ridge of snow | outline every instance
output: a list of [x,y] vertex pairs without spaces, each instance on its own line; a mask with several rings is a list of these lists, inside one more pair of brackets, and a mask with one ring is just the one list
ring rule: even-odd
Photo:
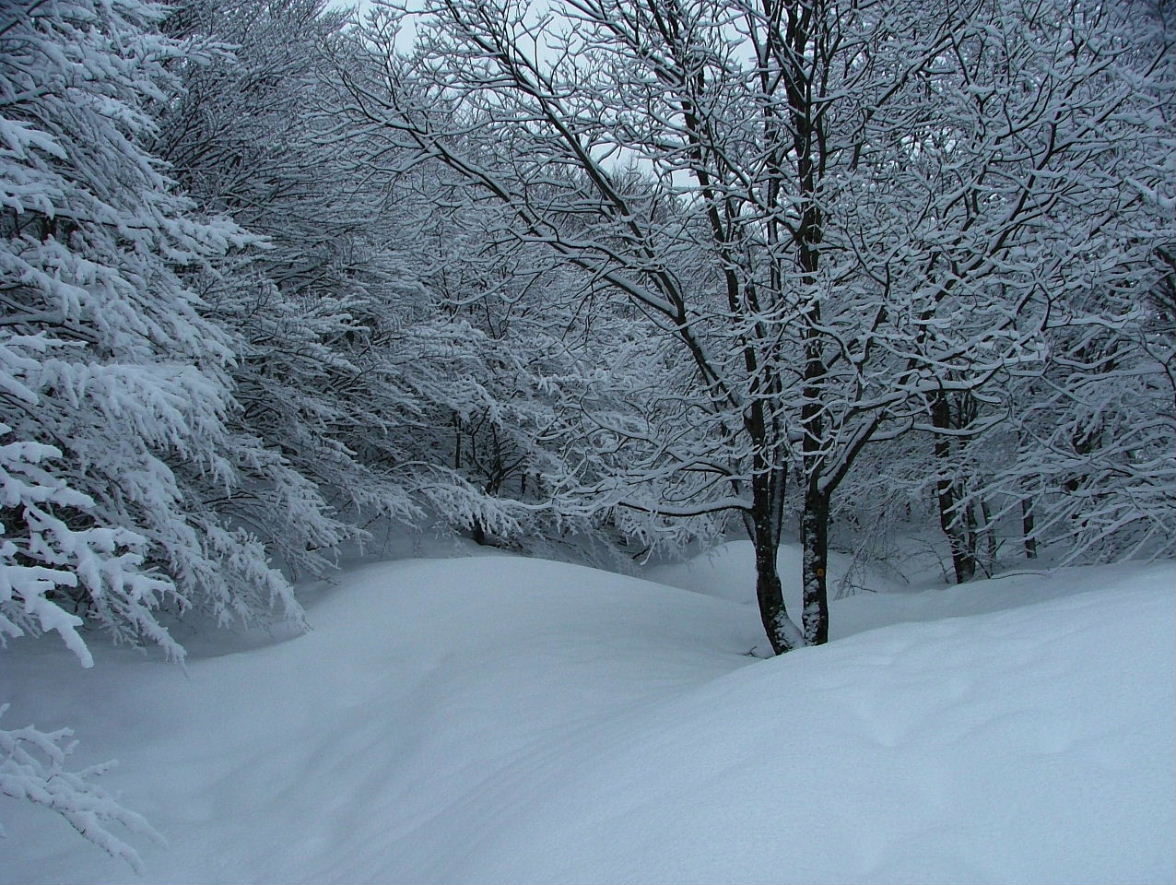
[[[0,676],[0,693],[14,702],[8,720],[33,717],[39,727],[73,724],[87,756],[123,761],[104,781],[167,836],[171,848],[143,847],[147,878],[158,882],[357,881],[1155,881],[1175,878],[1176,764],[1172,564],[1128,565],[1009,578],[924,594],[866,594],[836,603],[832,614],[875,629],[765,662],[745,654],[761,640],[756,608],[562,563],[496,556],[377,564],[356,569],[308,608],[313,630],[300,638],[214,657],[191,655],[185,670],[158,665],[127,649],[96,648],[96,669],[81,672],[63,650],[12,640]],[[122,881],[127,869],[96,853],[43,810],[0,808],[11,838],[0,842],[0,881]],[[985,598],[1046,601],[977,614]]]

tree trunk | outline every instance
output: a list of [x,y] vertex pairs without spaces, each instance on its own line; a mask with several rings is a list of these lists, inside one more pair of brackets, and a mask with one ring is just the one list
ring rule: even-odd
[[811,644],[824,644],[828,639],[827,568],[831,489],[822,489],[824,458],[824,424],[821,404],[825,369],[818,343],[812,337],[806,342],[805,401],[800,413],[804,434],[802,453],[805,465],[805,490],[801,523],[803,608],[802,623],[805,641]]
[[761,619],[774,653],[781,654],[805,644],[804,636],[788,615],[783,597],[782,586],[778,573],[777,558],[780,535],[780,516],[775,484],[783,481],[782,471],[768,471],[752,479],[753,505],[751,517],[756,563],[756,592]]
[[988,502],[985,498],[980,504],[983,521],[987,561],[985,571],[989,577],[995,571],[998,555],[998,545],[995,527],[992,520],[991,511]]
[[[828,624],[827,570],[831,488],[820,488],[827,471],[824,409],[827,368],[822,352],[820,302],[816,300],[807,311],[808,328],[804,332],[805,359],[803,397],[800,417],[803,430],[802,457],[805,468],[805,491],[801,524],[803,609],[802,624],[806,643],[817,645],[828,642]],[[814,284],[819,255],[814,245],[821,240],[820,213],[815,204],[805,213],[809,229],[800,257],[806,284]]]
[[964,508],[958,506],[959,496],[956,484],[948,480],[941,480],[936,483],[939,507],[940,525],[949,543],[956,583],[961,584],[971,580],[975,575],[977,568],[977,558],[975,546],[975,532],[970,530],[969,521]]
[[1021,503],[1023,539],[1024,549],[1026,558],[1032,560],[1037,558],[1037,544],[1035,534],[1035,520],[1032,502],[1027,498],[1022,498]]
[[[958,467],[953,456],[952,439],[945,435],[936,435],[934,442],[934,452],[940,478],[936,481],[936,491],[941,528],[949,542],[956,582],[962,584],[973,578],[977,569],[976,536],[968,508],[960,506],[963,498],[962,482],[950,478]],[[950,401],[946,393],[931,394],[929,407],[933,427],[950,430],[953,426]]]
[[803,608],[802,619],[805,641],[813,646],[828,642],[829,621],[827,588],[828,532],[830,513],[829,495],[818,490],[814,480],[807,483],[801,527],[801,537],[803,549],[802,579],[803,587]]

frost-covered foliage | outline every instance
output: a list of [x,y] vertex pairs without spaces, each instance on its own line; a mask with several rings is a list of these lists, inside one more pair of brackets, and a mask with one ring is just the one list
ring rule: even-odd
[[[73,516],[80,526],[91,520],[133,531],[145,538],[148,561],[175,581],[174,599],[224,620],[263,613],[275,603],[288,614],[298,611],[285,580],[268,566],[260,543],[217,511],[218,500],[241,489],[243,467],[273,483],[286,480],[278,465],[254,444],[227,436],[224,420],[235,409],[226,373],[233,357],[228,336],[200,314],[200,303],[177,276],[177,267],[197,267],[240,243],[244,236],[232,223],[198,223],[141,143],[154,129],[145,107],[165,99],[172,84],[165,65],[183,56],[184,47],[153,32],[159,9],[138,3],[47,2],[17,14],[0,35],[0,134],[2,138],[0,260],[4,273],[2,342],[24,362],[4,365],[7,375],[19,370],[20,390],[7,383],[0,399],[0,416],[10,428],[13,440],[57,447],[52,474],[94,501],[93,516]],[[125,639],[145,638],[146,624],[109,616],[97,599],[80,587],[71,595],[73,604]]]
[[[79,834],[111,855],[126,861],[136,872],[143,873],[143,867],[137,851],[111,830],[118,827],[161,843],[163,839],[142,816],[122,806],[114,796],[91,781],[111,769],[113,762],[71,771],[65,766],[76,745],[68,728],[46,733],[30,725],[19,729],[0,729],[0,794],[19,800],[26,800],[58,812]],[[8,711],[8,705],[0,705],[0,718]]]
[[[237,409],[230,392],[231,338],[201,313],[202,305],[177,275],[242,245],[246,238],[234,223],[197,221],[144,144],[155,130],[148,110],[169,100],[175,83],[166,69],[189,56],[189,48],[157,33],[161,8],[133,0],[45,0],[5,5],[0,13],[0,300],[0,632],[8,636],[56,631],[86,665],[90,660],[79,633],[84,623],[99,627],[119,641],[157,644],[175,658],[183,651],[167,632],[164,613],[196,612],[222,623],[243,619],[301,616],[288,581],[269,565],[262,542],[228,514],[222,503],[260,486],[300,487],[297,475],[250,439],[230,434],[225,421]],[[104,819],[134,822],[60,766],[59,736],[7,732],[10,753],[5,776],[28,775],[25,797],[65,813],[84,834],[116,853],[125,853],[103,828]],[[50,760],[36,764],[27,751],[34,746]]]
[[[228,419],[235,435],[254,437],[267,452],[296,469],[303,506],[295,509],[277,499],[286,491],[277,484],[252,490],[250,499],[235,501],[239,516],[264,534],[290,569],[320,571],[339,543],[365,537],[358,523],[380,517],[409,520],[422,516],[425,503],[460,520],[479,510],[477,492],[454,479],[441,453],[423,452],[412,443],[442,370],[429,343],[441,337],[443,354],[464,338],[458,329],[438,329],[409,264],[419,261],[389,202],[387,177],[366,181],[356,162],[363,143],[333,139],[324,46],[344,42],[341,16],[317,0],[225,4],[200,0],[179,6],[163,24],[168,32],[231,48],[204,64],[189,62],[180,69],[185,95],[162,110],[157,147],[202,212],[227,213],[258,238],[249,248],[194,280],[204,298],[203,312],[227,330],[239,359],[231,370],[235,396],[242,409]],[[296,511],[313,516],[285,524],[274,513]]]
[[70,611],[71,599],[83,593],[93,607],[93,617],[119,635],[135,639],[145,635],[178,656],[181,650],[156,621],[152,611],[164,597],[175,592],[172,582],[142,570],[144,538],[125,529],[90,525],[79,529],[69,525],[70,516],[93,513],[93,499],[70,488],[52,472],[53,463],[62,453],[51,446],[25,441],[7,441],[11,428],[0,423],[0,501],[5,519],[0,525],[0,638],[56,632],[85,667],[93,661],[78,630],[85,622]]
[[[919,451],[961,581],[975,574],[978,531],[965,514],[977,489],[990,480],[965,442],[1032,406],[1011,396],[1025,374],[1042,373],[1059,341],[1050,331],[1075,322],[1080,301],[1094,321],[1117,323],[1116,294],[1133,275],[1142,296],[1163,219],[1142,217],[1140,200],[1171,201],[1155,164],[1170,155],[1170,121],[1156,106],[1170,101],[1169,45],[1140,42],[1133,9],[1079,0],[859,4],[641,0],[552,3],[543,17],[507,0],[453,0],[412,18],[418,40],[410,56],[397,41],[406,13],[381,3],[365,31],[377,63],[344,72],[355,126],[379,135],[397,161],[444,164],[482,198],[505,206],[514,236],[591,275],[598,291],[628,305],[638,334],[678,349],[670,382],[654,409],[600,427],[600,445],[636,454],[603,483],[606,489],[642,474],[646,488],[628,501],[660,516],[738,512],[757,541],[761,611],[777,651],[827,637],[826,563],[831,515],[863,452],[919,429],[935,442]],[[786,499],[800,486],[805,602],[799,629],[785,612],[773,553],[785,528]]]
[[169,32],[233,47],[205,64],[188,63],[180,70],[186,94],[163,109],[157,147],[203,212],[226,212],[261,240],[198,281],[206,313],[229,331],[239,359],[230,372],[241,411],[228,422],[280,454],[335,510],[313,542],[275,521],[265,493],[255,499],[249,524],[272,526],[274,546],[291,568],[316,567],[322,550],[364,535],[359,527],[377,518],[439,522],[486,542],[542,547],[547,539],[591,527],[595,518],[561,494],[580,454],[563,413],[593,367],[603,365],[605,348],[592,349],[580,334],[590,323],[567,293],[581,284],[503,236],[502,213],[477,205],[436,166],[418,169],[338,109],[338,72],[371,61],[342,28],[341,17],[316,0],[224,4],[199,0],[179,7],[163,24]]
[[[1103,102],[1107,95],[1122,96],[1100,122],[1106,147],[1082,169],[1084,180],[1113,192],[1117,199],[1103,210],[1081,251],[1082,262],[1072,262],[1071,284],[1057,301],[1046,335],[1050,353],[1039,370],[1023,378],[1016,427],[1020,445],[1016,462],[997,474],[1005,488],[1019,483],[1021,492],[1032,496],[1037,517],[1035,530],[1044,540],[1059,543],[1065,559],[1112,559],[1135,555],[1172,555],[1176,528],[1176,176],[1176,7],[1170,2],[1149,3],[1145,0],[1108,7],[1095,52],[1106,73],[1089,85]],[[1058,221],[1071,225],[1076,213],[1064,210]]]
[[201,312],[225,329],[238,358],[229,372],[239,409],[227,417],[232,437],[262,455],[253,468],[263,475],[278,465],[290,466],[282,482],[252,482],[243,494],[226,496],[225,505],[236,519],[261,535],[291,571],[322,573],[340,543],[363,534],[337,518],[331,506],[359,502],[381,509],[391,508],[388,486],[363,466],[339,436],[360,426],[379,427],[351,409],[355,382],[365,376],[364,346],[349,347],[371,313],[366,286],[383,275],[378,259],[354,233],[372,223],[375,206],[342,177],[340,155],[314,143],[322,86],[317,55],[322,43],[338,32],[342,19],[313,1],[222,3],[199,1],[174,6],[161,27],[172,36],[196,41],[211,50],[209,59],[188,61],[176,69],[184,91],[161,109],[154,147],[172,166],[173,174],[204,215],[228,214],[254,236],[245,249],[188,279],[203,297]]
[[615,474],[624,467],[624,454],[602,442],[613,415],[637,411],[626,403],[626,388],[650,383],[655,363],[646,351],[638,361],[625,360],[625,335],[632,325],[616,317],[605,303],[583,308],[591,295],[591,280],[512,235],[510,214],[467,198],[458,203],[447,171],[430,166],[431,187],[418,174],[397,188],[416,209],[402,228],[402,240],[421,257],[408,262],[421,288],[417,317],[392,335],[388,354],[398,385],[415,399],[414,413],[405,412],[391,436],[428,479],[420,498],[478,540],[507,541],[527,549],[554,552],[563,544],[578,547],[583,556],[586,541],[600,554],[632,537],[611,508],[618,497],[591,493],[590,487],[627,485]]
[[[1001,3],[985,4],[983,20],[956,37],[951,61],[923,78],[923,94],[912,95],[901,147],[910,158],[875,188],[881,198],[867,216],[880,248],[872,266],[890,285],[924,291],[934,299],[950,293],[957,310],[941,315],[946,330],[932,329],[926,349],[940,362],[944,391],[927,394],[922,425],[933,432],[922,448],[931,462],[895,464],[890,475],[905,474],[935,501],[960,581],[990,567],[1001,551],[1035,556],[1040,544],[1058,543],[1063,556],[1111,558],[1164,547],[1176,514],[1170,489],[1174,480],[1171,345],[1153,298],[1163,287],[1172,240],[1172,35],[1139,5],[1059,2],[1030,11]],[[959,391],[950,338],[973,323],[998,337],[964,336],[968,357],[980,364],[1004,341],[1024,340],[1021,354],[972,391]]]
[[[960,310],[944,318],[953,334],[979,319],[1009,340],[1026,339],[1021,359],[995,371],[990,380],[969,394],[949,390],[957,377],[949,359],[942,359],[945,392],[928,396],[925,423],[944,434],[926,444],[934,470],[908,462],[893,473],[906,473],[935,496],[961,581],[996,557],[999,533],[1015,543],[1007,548],[1034,556],[1040,546],[1054,545],[1059,559],[1111,559],[1139,554],[1171,553],[1176,523],[1176,396],[1172,308],[1174,235],[1173,111],[1176,106],[1173,4],[1063,2],[1029,13],[992,3],[991,21],[1025,24],[997,32],[982,26],[958,44],[958,59],[926,82],[930,104],[924,112],[909,163],[882,188],[887,217],[914,220],[898,242],[893,221],[872,222],[894,259],[874,262],[891,279],[899,279],[903,252],[915,256],[916,280],[930,282],[929,292],[953,290]],[[972,338],[973,359],[987,359],[994,349],[979,336]],[[941,353],[948,337],[937,329],[928,339]]]

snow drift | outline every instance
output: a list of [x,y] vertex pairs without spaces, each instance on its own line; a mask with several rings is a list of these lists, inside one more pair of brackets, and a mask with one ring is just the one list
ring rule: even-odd
[[[763,662],[746,653],[761,640],[755,607],[565,564],[498,556],[385,564],[357,569],[310,608],[314,631],[292,640],[193,659],[183,673],[124,649],[99,649],[94,671],[79,671],[63,650],[10,644],[0,694],[14,701],[10,718],[76,726],[88,760],[119,756],[124,764],[104,780],[168,837],[169,847],[139,846],[152,881],[772,881],[1172,881],[1176,868],[1171,834],[1176,824],[1174,607],[1171,564],[1074,570],[900,596],[866,594],[834,604],[851,624],[908,620]],[[9,838],[0,843],[1,881],[125,881],[128,869],[101,855],[41,808],[2,807]]]

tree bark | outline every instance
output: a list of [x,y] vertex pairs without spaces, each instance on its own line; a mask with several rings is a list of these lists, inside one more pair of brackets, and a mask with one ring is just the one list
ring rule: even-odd
[[[953,456],[952,438],[945,435],[936,435],[934,443],[934,453],[939,472],[939,478],[936,483],[936,492],[941,528],[949,543],[956,583],[961,584],[971,580],[975,575],[977,568],[976,537],[972,521],[966,507],[960,506],[963,498],[961,481],[950,478],[958,467]],[[950,430],[953,426],[950,401],[947,394],[940,392],[930,396],[929,409],[933,427]]]
[[805,641],[813,646],[828,642],[829,622],[827,586],[828,545],[828,532],[830,513],[830,496],[818,490],[816,482],[809,482],[806,487],[801,527],[801,537],[803,549],[802,571],[803,601],[802,621]]
[[1037,543],[1035,533],[1035,519],[1032,502],[1027,498],[1023,498],[1021,502],[1023,541],[1026,559],[1032,560],[1037,558]]
[[756,564],[756,586],[757,600],[763,626],[775,654],[781,654],[806,644],[804,636],[788,615],[778,572],[777,558],[780,536],[780,509],[777,505],[782,493],[778,495],[776,484],[784,482],[784,471],[771,470],[757,475],[752,482],[753,502],[751,518]]
[[940,525],[949,543],[956,583],[961,584],[970,580],[975,576],[977,569],[977,557],[975,547],[975,536],[969,526],[969,520],[963,509],[957,506],[959,499],[957,484],[945,479],[937,481],[937,494],[939,509]]
[[983,529],[985,540],[987,561],[985,565],[986,574],[991,576],[996,567],[998,555],[998,545],[995,527],[991,515],[991,511],[987,499],[982,499],[980,505],[983,522]]

